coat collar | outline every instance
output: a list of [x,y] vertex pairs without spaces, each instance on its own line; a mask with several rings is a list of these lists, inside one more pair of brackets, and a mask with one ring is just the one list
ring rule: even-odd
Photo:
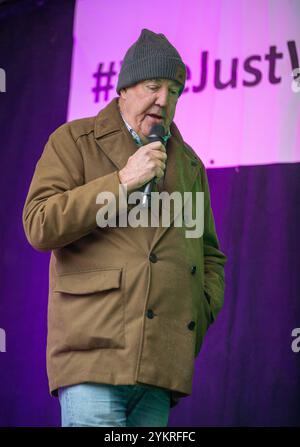
[[[94,132],[95,138],[97,143],[105,154],[119,170],[125,166],[129,157],[135,153],[137,149],[136,145],[125,124],[121,116],[118,105],[118,98],[116,97],[103,109],[99,112],[95,119]],[[167,159],[164,183],[164,190],[170,193],[177,191],[184,197],[184,192],[192,191],[193,185],[200,170],[200,165],[196,158],[189,152],[177,127],[172,121],[170,129],[172,135],[168,141],[166,146],[167,154]],[[153,246],[155,245],[169,227],[158,227],[156,233]],[[170,226],[178,214],[174,214],[173,206],[171,206],[171,210]]]

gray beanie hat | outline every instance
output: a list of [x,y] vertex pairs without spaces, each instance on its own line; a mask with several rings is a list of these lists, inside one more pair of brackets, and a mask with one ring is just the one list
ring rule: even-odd
[[180,90],[180,96],[184,88],[186,77],[186,68],[178,52],[175,48],[167,39],[163,34],[157,34],[147,29],[142,29],[140,36],[136,42],[129,48],[125,55],[119,75],[116,91],[120,95],[120,90],[147,79],[162,78],[173,80],[178,82],[183,86]]

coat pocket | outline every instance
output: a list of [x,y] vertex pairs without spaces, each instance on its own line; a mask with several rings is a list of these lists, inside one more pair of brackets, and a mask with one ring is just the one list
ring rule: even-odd
[[213,318],[209,298],[206,294],[203,287],[201,287],[201,294],[199,311],[197,329],[197,334],[195,350],[195,357],[197,357],[201,348],[204,338],[209,327],[213,323]]
[[208,294],[203,290],[203,299],[205,303],[205,304],[208,308],[209,317],[208,318],[208,323],[209,325],[213,323],[214,319],[213,314],[211,309],[210,298]]
[[125,328],[124,277],[124,268],[109,268],[63,274],[58,276],[53,291],[57,312],[57,322],[60,326],[60,330],[63,340],[60,340],[63,350],[88,350],[102,348],[125,348]]

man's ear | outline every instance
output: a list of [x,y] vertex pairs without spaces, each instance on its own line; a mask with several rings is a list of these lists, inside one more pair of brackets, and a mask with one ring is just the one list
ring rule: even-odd
[[124,100],[126,97],[127,88],[124,88],[120,90],[120,95]]

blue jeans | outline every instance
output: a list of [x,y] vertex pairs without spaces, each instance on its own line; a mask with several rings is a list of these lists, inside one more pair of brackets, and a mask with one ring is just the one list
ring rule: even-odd
[[129,385],[116,385],[85,382],[80,384],[59,388],[58,393],[61,410],[61,423],[62,427],[80,426],[129,427],[166,427],[168,423],[170,404],[170,391],[166,389],[151,387],[143,384]]

